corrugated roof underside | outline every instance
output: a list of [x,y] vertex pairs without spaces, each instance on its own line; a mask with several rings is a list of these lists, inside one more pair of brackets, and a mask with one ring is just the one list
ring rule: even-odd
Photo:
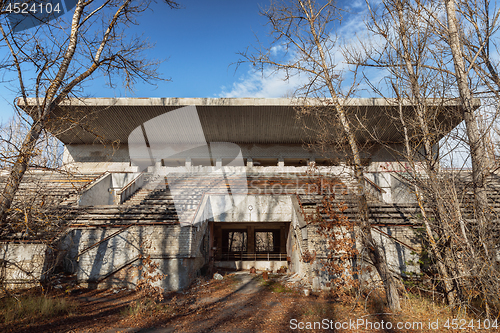
[[[297,120],[297,113],[293,106],[274,105],[238,106],[231,105],[225,106],[202,105],[196,107],[200,123],[207,142],[225,142],[267,144],[271,143],[286,144],[302,144],[310,141],[319,132],[323,131],[337,132],[335,125],[321,124],[312,116]],[[65,144],[86,144],[101,141],[127,143],[130,133],[148,121],[159,122],[155,128],[165,131],[179,131],[179,124],[175,129],[167,117],[158,117],[179,108],[179,106],[130,106],[89,107],[83,106],[58,108],[52,121],[51,131]],[[349,117],[359,124],[355,132],[359,142],[377,140],[388,142],[402,142],[402,130],[393,117],[390,112],[377,106],[365,106],[352,109]],[[448,117],[443,111],[436,119],[435,127],[444,126],[448,131],[460,122],[460,117]],[[305,130],[304,124],[310,129]],[[326,115],[330,111],[326,108]]]

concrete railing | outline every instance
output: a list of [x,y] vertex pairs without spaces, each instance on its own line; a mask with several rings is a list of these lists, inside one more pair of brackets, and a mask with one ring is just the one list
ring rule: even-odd
[[[293,211],[291,227],[292,231],[296,234],[298,241],[299,251],[301,256],[304,254],[306,249],[303,249],[301,240],[308,240],[307,228],[307,224],[304,219],[302,209],[297,195],[294,196],[292,196],[292,201]],[[299,232],[297,232],[300,231],[300,235]]]
[[124,187],[120,190],[116,192],[115,196],[117,197],[118,204],[121,204],[133,195],[138,189],[142,188],[144,184],[145,175],[144,172],[142,172],[137,176]]
[[231,260],[244,261],[287,261],[287,252],[283,253],[279,252],[223,252],[215,254],[215,261],[227,261]]
[[[95,206],[120,204],[143,184],[145,178],[141,177],[142,173],[138,175],[134,173],[114,172],[108,172],[110,171],[104,173],[80,192],[78,203],[79,206]],[[129,179],[133,179],[130,182]]]
[[379,200],[383,202],[384,201],[383,197],[383,193],[385,193],[385,190],[380,187],[368,178],[364,176],[365,184],[365,190],[366,192]]
[[109,191],[112,181],[111,177],[111,173],[107,171],[102,174],[80,192],[78,200],[78,206],[86,206],[103,205],[110,204]]

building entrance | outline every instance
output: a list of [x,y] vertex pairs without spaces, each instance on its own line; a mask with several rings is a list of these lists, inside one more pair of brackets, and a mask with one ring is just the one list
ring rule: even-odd
[[284,222],[240,223],[233,223],[221,222],[219,223],[212,223],[211,230],[213,230],[211,244],[211,253],[217,266],[231,268],[239,268],[263,266],[269,266],[263,263],[251,263],[254,262],[275,262],[272,266],[280,265],[276,262],[282,262],[285,266],[287,261],[286,242],[288,235],[290,222]]

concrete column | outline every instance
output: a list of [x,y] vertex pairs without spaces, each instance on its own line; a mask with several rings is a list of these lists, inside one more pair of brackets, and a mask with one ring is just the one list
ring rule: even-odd
[[280,229],[280,253],[286,253],[286,230],[285,226],[282,226]]
[[209,231],[208,229],[209,235],[209,260],[213,260],[211,259],[213,258],[215,253],[214,242],[214,231],[213,222],[209,222]]
[[65,144],[63,151],[63,165],[65,165],[70,163],[74,163],[74,160],[70,153],[68,149]]
[[254,253],[255,251],[255,231],[253,226],[248,226],[247,229],[247,252],[250,253]]
[[[216,247],[219,252],[222,252],[222,246],[223,242],[222,237],[222,228],[219,226],[215,226],[214,229],[214,239],[213,246]],[[214,254],[215,256],[215,253]]]
[[188,168],[192,166],[191,158],[189,156],[187,159],[186,157],[185,163],[185,167]]
[[284,159],[282,158],[278,158],[278,167],[284,167]]
[[247,167],[253,167],[253,159],[251,158],[247,158]]
[[392,193],[392,179],[391,172],[375,172],[373,173],[366,173],[367,177],[386,192],[382,194],[382,196],[384,201],[388,203],[392,203],[393,202]]
[[221,158],[217,158],[216,161],[215,167],[217,168],[221,168],[222,166],[222,160]]
[[154,167],[154,171],[153,171],[155,175],[159,174],[162,166],[162,163],[161,158],[160,160],[156,160],[155,163]]

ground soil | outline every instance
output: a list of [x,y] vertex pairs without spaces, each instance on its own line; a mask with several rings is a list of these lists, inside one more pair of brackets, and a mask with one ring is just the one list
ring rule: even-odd
[[[0,332],[143,332],[288,332],[366,332],[375,330],[331,329],[311,329],[293,330],[290,324],[292,319],[305,323],[324,320],[347,321],[362,318],[373,322],[388,321],[394,322],[423,320],[430,321],[447,315],[445,309],[428,304],[423,306],[420,300],[417,309],[413,308],[405,313],[393,315],[385,308],[382,294],[374,292],[362,299],[346,296],[341,298],[324,293],[314,293],[306,297],[302,289],[296,290],[285,288],[276,280],[280,277],[273,276],[267,281],[263,281],[261,274],[226,274],[222,280],[200,279],[184,292],[168,293],[160,304],[150,306],[141,312],[131,311],[140,294],[131,291],[74,289],[54,290],[51,295],[55,297],[65,297],[76,303],[78,307],[68,315],[35,322],[23,321],[0,326]],[[385,329],[378,332],[437,332],[445,330],[411,329],[404,330]],[[456,332],[474,332],[474,330],[465,329]],[[405,306],[412,306],[410,299]]]

